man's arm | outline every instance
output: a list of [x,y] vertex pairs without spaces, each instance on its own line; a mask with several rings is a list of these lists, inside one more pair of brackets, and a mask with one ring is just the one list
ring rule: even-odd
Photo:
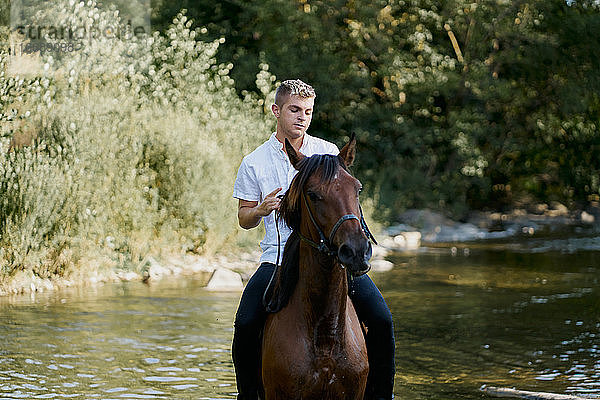
[[275,195],[283,188],[278,188],[266,196],[262,203],[258,204],[258,201],[250,201],[239,199],[238,216],[239,225],[245,229],[250,229],[259,225],[261,218],[269,215],[274,210],[279,209],[280,199]]

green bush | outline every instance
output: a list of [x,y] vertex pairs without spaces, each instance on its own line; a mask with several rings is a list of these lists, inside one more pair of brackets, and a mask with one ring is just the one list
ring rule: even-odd
[[[11,77],[0,87],[3,111],[19,105],[9,137],[28,131],[33,140],[30,145],[7,150],[6,140],[0,158],[0,262],[5,279],[18,270],[30,270],[40,277],[63,273],[69,268],[87,269],[86,260],[101,255],[124,267],[135,265],[148,253],[190,251],[210,254],[237,242],[237,204],[231,195],[237,169],[242,157],[267,138],[274,128],[272,120],[263,111],[264,99],[248,95],[240,100],[229,76],[230,65],[217,64],[215,58],[220,42],[197,40],[203,31],[191,29],[191,22],[181,13],[164,36],[157,34],[137,40],[92,43],[79,53],[67,54],[59,58],[38,57],[35,61],[54,74],[29,78]],[[96,23],[102,23],[115,15],[103,13],[94,4],[74,8],[65,0],[55,4],[65,17],[97,14]],[[274,80],[264,65],[256,79],[266,95],[272,96]],[[7,57],[2,57],[2,70],[7,70]],[[24,89],[15,94],[15,83]]]

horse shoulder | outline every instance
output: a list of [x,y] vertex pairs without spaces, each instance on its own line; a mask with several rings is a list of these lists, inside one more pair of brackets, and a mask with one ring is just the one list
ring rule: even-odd
[[266,322],[263,337],[263,360],[268,360],[279,367],[288,368],[298,368],[299,364],[307,363],[308,356],[306,350],[308,346],[309,338],[301,333],[306,332],[303,326],[303,320],[297,313],[288,306],[280,311],[269,315]]
[[346,332],[349,344],[355,349],[362,352],[363,349],[366,356],[366,346],[364,334],[361,323],[359,320],[356,312],[352,302],[348,296],[347,301],[346,324]]
[[347,302],[346,325],[345,340],[347,361],[351,369],[358,372],[360,375],[368,373],[368,359],[365,339],[360,321],[359,320],[351,300],[348,298]]
[[305,382],[300,381],[309,375],[311,363],[310,357],[306,350],[309,345],[307,336],[300,334],[306,330],[301,328],[301,320],[287,307],[277,313],[268,315],[263,336],[262,361],[262,377],[267,399],[294,399],[294,395],[299,393]]

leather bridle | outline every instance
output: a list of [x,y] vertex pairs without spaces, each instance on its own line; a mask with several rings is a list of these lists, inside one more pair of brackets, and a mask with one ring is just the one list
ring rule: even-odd
[[337,258],[338,255],[337,250],[333,245],[333,240],[339,228],[345,221],[352,220],[359,220],[361,227],[368,240],[372,240],[374,244],[378,244],[365,222],[361,206],[359,203],[360,218],[353,214],[347,214],[340,217],[332,229],[328,238],[325,235],[313,215],[310,207],[306,198],[306,194],[302,191],[302,197],[311,221],[318,233],[319,237],[319,241],[318,243],[308,238],[299,231],[300,238],[312,247],[325,254],[328,256]]
[[[340,217],[334,226],[328,238],[326,238],[322,230],[313,215],[304,192],[302,192],[303,200],[310,218],[319,235],[319,243],[315,242],[304,235],[300,232],[300,228],[298,228],[298,233],[300,238],[312,247],[325,254],[330,257],[338,258],[337,248],[336,250],[332,244],[335,235],[342,224],[348,220],[358,220],[368,240],[371,240],[374,244],[378,244],[368,227],[364,218],[362,208],[359,203],[360,218],[353,214],[347,214]],[[270,288],[273,282],[279,266],[280,256],[280,237],[278,215],[275,218],[275,224],[277,232],[278,241],[277,254],[277,260],[275,264],[275,269],[264,292],[262,301],[267,311],[272,312],[268,304],[267,297]],[[366,274],[370,269],[370,265],[369,268],[357,274],[356,273],[348,275],[352,280],[354,276],[360,276]],[[342,268],[344,268],[343,264],[339,263]]]

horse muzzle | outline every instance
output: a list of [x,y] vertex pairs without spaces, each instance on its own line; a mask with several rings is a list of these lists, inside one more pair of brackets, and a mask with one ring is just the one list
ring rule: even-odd
[[372,255],[372,246],[369,240],[365,240],[358,243],[343,243],[338,249],[338,258],[341,264],[347,268],[351,275],[357,277],[366,274],[371,268],[369,261]]

